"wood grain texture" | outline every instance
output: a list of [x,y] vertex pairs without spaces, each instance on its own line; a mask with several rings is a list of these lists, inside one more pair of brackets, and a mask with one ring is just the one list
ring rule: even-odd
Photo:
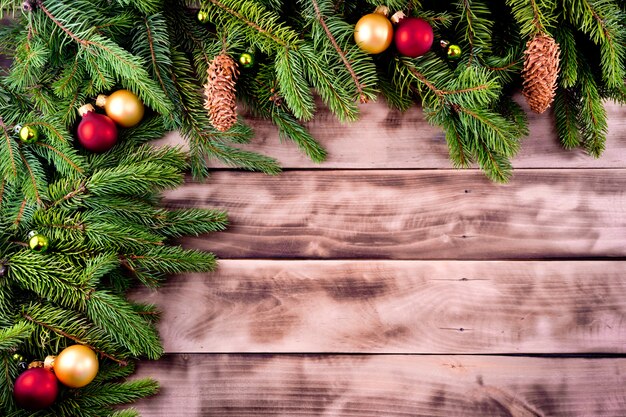
[[180,276],[167,282],[159,291],[142,290],[133,295],[135,299],[156,304],[163,312],[159,330],[168,353],[211,352],[339,352],[380,353],[570,353],[591,352],[626,353],[626,261],[564,262],[350,261],[294,261],[224,260],[216,273]]
[[[302,155],[292,142],[281,142],[276,128],[268,121],[246,117],[246,121],[255,131],[255,136],[245,148],[277,158],[284,168],[338,168],[343,169],[424,168],[444,169],[451,168],[445,138],[440,128],[428,125],[420,108],[415,107],[404,113],[389,109],[383,100],[378,102],[361,105],[361,120],[350,124],[340,124],[325,107],[319,106],[318,114],[308,126],[312,134],[328,151],[328,160],[322,164],[315,164]],[[581,149],[563,150],[555,133],[554,117],[551,111],[538,115],[528,111],[530,135],[523,140],[521,153],[512,160],[515,168],[597,168],[601,167],[626,168],[626,108],[612,103],[606,103],[609,126],[606,151],[600,159],[590,157]],[[178,133],[172,133],[164,139],[165,143],[184,144]],[[523,99],[518,95],[518,101],[525,106]],[[210,163],[215,167],[222,167],[217,163]]]
[[527,170],[519,171],[509,185],[494,185],[478,172],[440,171],[294,171],[273,178],[260,174],[225,171],[214,173],[209,184],[189,183],[166,195],[165,201],[170,207],[193,206],[227,209],[231,223],[227,231],[219,234],[186,239],[185,246],[213,251],[223,258],[290,258],[313,259],[353,258],[400,259],[510,259],[580,257],[621,257],[626,255],[624,240],[626,233],[626,170]]
[[198,417],[203,416],[342,416],[375,417],[386,416],[439,417],[472,416],[488,417],[583,416],[623,417],[626,413],[626,359],[569,359],[478,356],[384,356],[280,355],[171,355],[158,362],[141,362],[137,376],[159,375],[162,388],[159,396],[136,404],[145,417],[172,416]]

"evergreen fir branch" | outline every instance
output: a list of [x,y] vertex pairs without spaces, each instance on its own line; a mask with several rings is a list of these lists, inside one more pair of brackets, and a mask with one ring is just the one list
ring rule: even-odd
[[584,33],[588,34],[593,42],[600,47],[601,58],[600,63],[603,81],[610,87],[617,87],[624,84],[626,76],[626,27],[624,23],[626,19],[626,14],[618,8],[615,2],[608,0],[564,0],[564,5],[567,15],[571,22],[579,27]]
[[305,72],[305,67],[309,62],[303,62],[302,55],[287,49],[285,49],[276,54],[274,65],[275,65],[276,78],[281,88],[280,89],[281,94],[289,108],[298,119],[306,121],[310,120],[313,116],[315,109],[314,99],[309,86],[304,76]]
[[5,80],[7,86],[15,90],[23,90],[27,88],[36,86],[44,75],[45,66],[48,61],[50,54],[50,49],[42,40],[35,38],[22,43],[15,52],[15,54],[11,70]]
[[[455,107],[459,113],[459,117],[468,132],[476,137],[477,141],[487,146],[483,148],[491,150],[487,153],[492,153],[504,157],[511,157],[515,155],[519,149],[519,144],[517,137],[515,126],[502,116],[491,111],[482,109],[471,109],[460,107]],[[489,159],[495,162],[494,157]]]
[[118,383],[96,384],[90,384],[82,389],[84,394],[73,400],[80,409],[89,410],[96,416],[101,416],[103,411],[114,405],[130,403],[144,397],[155,395],[158,391],[158,383],[152,379],[147,378]]
[[0,0],[0,20],[6,16],[5,13],[8,13],[14,16],[17,11],[21,9],[23,2],[20,0]]
[[450,159],[455,167],[460,168],[469,168],[473,161],[471,151],[465,137],[462,133],[463,128],[457,116],[449,116],[444,118],[441,123],[445,133],[446,141],[448,145],[450,154]]
[[511,128],[514,135],[518,139],[526,136],[530,133],[528,126],[528,119],[526,113],[522,107],[509,96],[503,96],[493,105],[493,110],[512,123]]
[[98,250],[105,250],[109,249],[118,250],[140,250],[148,246],[159,246],[163,245],[163,238],[157,234],[153,233],[143,226],[135,224],[129,224],[126,219],[115,216],[111,213],[101,212],[89,212],[84,215],[84,232],[87,239],[86,243],[91,249]]
[[561,25],[554,30],[555,41],[559,44],[560,49],[559,78],[559,85],[564,88],[568,88],[572,87],[576,84],[578,73],[578,64],[576,44],[573,29],[568,25]]
[[168,237],[175,238],[185,236],[196,236],[207,233],[221,231],[226,229],[228,222],[227,213],[217,210],[195,209],[185,209],[183,210],[163,210],[161,216],[162,220],[159,224],[154,226],[155,230]]
[[607,115],[595,81],[588,69],[585,65],[581,65],[578,78],[580,83],[576,86],[580,89],[580,110],[578,116],[578,123],[581,131],[582,141],[586,151],[590,155],[596,158],[601,156],[605,148],[606,137],[608,129],[607,120]]
[[581,112],[580,105],[580,100],[575,96],[575,92],[571,89],[559,88],[556,92],[554,103],[554,112],[556,123],[557,133],[564,148],[569,149],[580,146],[581,142],[581,137],[578,124],[578,116]]
[[[178,60],[181,60],[180,55],[181,51],[186,51],[191,54],[195,68],[197,82],[201,85],[205,84],[207,70],[213,57],[220,53],[223,48],[223,43],[213,34],[206,30],[206,28],[200,25],[195,16],[186,13],[184,1],[176,1],[172,0],[165,3],[164,15],[167,19],[169,32],[173,36],[169,43],[177,47],[171,47],[170,55],[179,54]],[[226,44],[230,46],[229,34],[236,34],[237,31],[226,32],[227,41]],[[177,68],[176,63],[173,63],[173,70]]]
[[108,416],[111,417],[139,417],[140,415],[139,411],[133,408],[128,409],[116,411]]
[[109,194],[127,195],[132,196],[143,195],[155,189],[159,190],[170,188],[174,188],[181,184],[183,178],[179,170],[167,165],[162,165],[152,162],[133,164],[100,170],[94,173],[88,181],[86,186],[91,193],[97,196],[101,196]]
[[199,143],[199,147],[209,156],[217,159],[227,165],[233,167],[237,167],[253,171],[259,171],[273,175],[280,173],[280,168],[275,160],[271,158],[252,152],[247,151],[216,142],[205,142]]
[[[342,25],[342,22],[332,16],[333,12],[331,2],[324,0],[312,0],[308,2],[301,0],[300,3],[304,6],[310,5],[308,13],[312,16],[308,18],[313,18],[322,29],[328,42],[332,45],[345,68],[348,72],[358,95],[359,100],[363,103],[375,98],[375,93],[365,85],[355,70],[353,61],[348,58],[348,54],[344,50],[339,44],[333,33],[332,28],[337,31],[343,31],[343,36],[349,30],[351,35],[353,28],[347,25]],[[369,70],[374,74],[369,77],[375,79],[375,70],[372,64]],[[367,59],[365,55],[354,57],[364,62]]]
[[299,123],[290,113],[277,109],[272,114],[272,120],[279,130],[279,138],[293,141],[312,161],[319,163],[323,162],[327,156],[327,152],[315,139],[306,128]]
[[134,311],[131,305],[125,300],[106,291],[101,290],[92,294],[86,310],[88,317],[99,327],[106,330],[111,337],[126,348],[135,356],[145,356],[151,359],[157,359],[164,353],[155,328]]
[[342,122],[354,121],[358,119],[358,108],[356,103],[349,92],[340,84],[336,80],[335,75],[326,68],[320,64],[319,59],[310,45],[305,44],[298,50],[298,54],[302,57],[304,72],[308,80],[334,115]]
[[127,6],[129,5],[142,12],[143,13],[148,15],[158,13],[162,5],[163,0],[114,0],[118,3],[123,6]]
[[[39,328],[44,332],[48,332],[48,346],[54,346],[55,352],[71,344],[82,344],[87,346],[103,357],[110,359],[120,366],[126,366],[128,357],[121,345],[116,342],[106,331],[93,325],[84,314],[71,310],[67,310],[51,305],[45,305],[38,303],[32,303],[25,307],[21,315],[26,322]],[[33,353],[42,358],[50,353],[45,346],[30,346]],[[31,343],[38,344],[44,337],[36,334]]]
[[2,177],[7,180],[16,180],[18,173],[21,168],[21,162],[19,159],[19,152],[17,144],[9,135],[8,129],[0,116],[0,127],[2,130],[3,142],[3,146],[0,146],[0,172],[2,173]]
[[50,10],[42,4],[39,7],[67,36],[80,45],[81,49],[78,56],[92,62],[86,69],[96,73],[96,80],[100,79],[103,87],[109,86],[114,73],[124,87],[134,92],[149,106],[164,115],[168,115],[172,107],[171,103],[155,82],[150,78],[141,61],[110,40],[96,33],[90,33],[88,22],[83,23],[82,32],[75,33],[66,26],[65,22],[76,20],[81,21],[75,14],[75,9],[61,1],[58,1],[49,6]]
[[280,22],[280,18],[277,14],[266,9],[262,5],[250,0],[202,0],[203,9],[208,12],[210,20],[217,23],[225,32],[238,31],[244,34],[249,44],[255,45],[262,51],[267,53],[276,52],[281,49],[297,49],[299,44],[298,35],[295,31]]
[[478,163],[489,179],[495,182],[505,183],[509,181],[512,175],[512,166],[508,158],[493,151],[489,147],[481,138],[477,136],[478,140],[474,142],[474,154],[476,157]]
[[28,148],[22,148],[20,155],[24,166],[27,179],[22,182],[22,190],[26,198],[36,202],[38,206],[43,204],[42,198],[45,198],[46,179],[44,169],[39,160]]
[[84,308],[85,296],[88,290],[86,283],[81,282],[74,269],[66,262],[62,261],[60,257],[49,254],[45,255],[32,252],[17,252],[9,257],[9,276],[14,283],[23,289],[31,291],[42,297],[69,308]]
[[11,357],[13,353],[5,351],[0,354],[0,408],[8,413],[15,409],[13,393],[14,383],[13,383],[19,374],[17,365]]
[[19,322],[9,327],[4,327],[0,329],[0,351],[14,350],[29,337],[33,331],[33,328],[31,324],[24,322]]
[[548,29],[553,27],[556,19],[554,12],[556,8],[555,0],[506,0],[507,4],[512,8],[513,16],[520,26],[520,33],[524,36],[532,36],[538,33],[546,33]]
[[271,174],[279,173],[280,169],[275,160],[252,152],[245,151],[225,145],[214,140],[211,134],[212,129],[206,113],[202,111],[202,100],[191,78],[193,72],[187,59],[179,53],[173,53],[174,71],[174,80],[180,95],[180,101],[182,108],[181,133],[189,142],[191,167],[194,177],[198,178],[207,177],[206,165],[204,159],[205,155],[216,158],[228,165]]
[[469,54],[468,65],[472,65],[475,55],[476,50],[480,50],[483,53],[489,53],[491,49],[492,30],[491,29],[492,23],[490,10],[486,4],[480,0],[459,0],[456,6],[459,12],[459,27],[464,31],[467,42]]
[[[420,1],[416,0],[367,0],[368,3],[374,8],[382,5],[386,6],[391,10],[403,10],[407,8],[407,7],[418,8],[420,7]],[[371,11],[366,11],[367,14]]]
[[94,383],[99,384],[114,381],[120,380],[126,378],[130,376],[134,373],[136,369],[136,365],[134,361],[129,361],[126,365],[122,366],[112,361],[103,361],[99,367],[99,371],[93,381]]
[[134,271],[141,270],[154,271],[162,273],[173,274],[180,273],[185,271],[194,272],[203,272],[215,270],[216,264],[216,259],[214,255],[209,253],[183,249],[177,246],[164,246],[160,247],[153,247],[144,251],[137,251],[135,254],[125,255],[124,259],[127,265]]
[[403,92],[398,90],[391,80],[387,79],[385,74],[379,73],[378,76],[378,86],[382,95],[389,106],[403,112],[408,110],[414,103],[409,94],[403,94]]
[[[172,64],[170,53],[170,43],[167,22],[165,18],[160,14],[156,14],[148,17],[144,17],[142,22],[136,27],[132,44],[132,50],[137,56],[142,57],[144,61],[149,63],[148,69],[151,74],[158,82],[163,92],[166,94],[170,101],[176,104],[177,100],[177,96],[176,87],[169,76],[169,68]],[[174,119],[171,127],[176,127],[176,122]],[[169,117],[176,118],[173,112]]]

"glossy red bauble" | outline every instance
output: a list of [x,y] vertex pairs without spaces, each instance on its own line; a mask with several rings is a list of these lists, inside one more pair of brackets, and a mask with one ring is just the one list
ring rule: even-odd
[[44,368],[32,368],[23,372],[15,381],[13,394],[17,404],[21,407],[30,410],[39,410],[51,406],[55,401],[59,391],[57,378],[51,371]]
[[400,20],[395,31],[394,38],[395,45],[399,53],[405,56],[413,58],[423,55],[430,50],[433,43],[434,35],[431,25],[423,19],[411,17],[406,17]]
[[118,135],[116,124],[112,119],[105,115],[96,113],[92,105],[85,105],[79,109],[82,119],[78,127],[77,133],[79,141],[84,148],[90,151],[98,153],[108,151],[117,143]]

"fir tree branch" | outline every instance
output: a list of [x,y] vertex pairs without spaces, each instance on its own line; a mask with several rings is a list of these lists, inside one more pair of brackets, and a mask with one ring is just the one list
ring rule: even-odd
[[158,64],[155,52],[154,42],[150,25],[146,16],[143,19],[145,25],[146,33],[148,40],[152,62],[153,64],[153,69],[162,88],[164,92],[167,92],[168,90],[164,83],[160,68]]
[[38,182],[31,166],[26,159],[23,154],[20,154],[22,161],[28,172],[30,180],[32,184],[35,198],[38,204],[42,204],[42,200],[40,194],[37,182]]
[[17,169],[14,158],[13,151],[12,141],[7,132],[7,127],[4,123],[4,122],[1,116],[0,119],[0,127],[1,127],[3,131],[3,135],[6,141],[7,145],[6,149],[9,151],[10,157],[9,159],[11,166],[13,176],[16,177],[17,175]]
[[350,62],[347,58],[346,55],[339,45],[327,26],[323,15],[321,14],[319,5],[317,0],[310,0],[315,10],[316,16],[326,35],[342,61],[344,65],[350,74],[359,94],[359,98],[362,103],[368,102],[368,97],[364,93],[362,85]]
[[[238,4],[234,2],[229,5],[226,1],[212,0],[206,0],[204,1],[210,3],[217,8],[230,15],[238,21],[241,22],[275,44],[286,49],[297,49],[297,43],[293,41],[297,38],[292,34],[287,32],[279,26],[279,30],[286,33],[288,37],[280,36],[278,35],[271,30],[269,28],[273,22],[272,18],[266,19],[266,23],[265,27],[257,23],[252,19],[231,7]],[[240,1],[238,7],[243,8],[249,8],[253,10],[254,6],[247,1]],[[257,16],[261,20],[264,15],[258,11]]]
[[22,317],[31,322],[49,330],[76,343],[81,344],[87,346],[95,352],[102,356],[112,360],[122,366],[128,366],[128,361],[120,359],[84,342],[81,339],[63,331],[63,330],[47,324],[37,320],[23,312]]

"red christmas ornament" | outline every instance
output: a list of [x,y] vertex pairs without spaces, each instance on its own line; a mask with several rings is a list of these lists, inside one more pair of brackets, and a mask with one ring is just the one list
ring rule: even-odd
[[31,368],[22,373],[16,380],[13,393],[17,404],[21,407],[30,410],[39,410],[48,407],[54,403],[59,391],[57,378],[52,372],[44,368]]
[[398,22],[397,27],[394,33],[394,39],[396,47],[399,53],[405,56],[413,58],[423,55],[430,50],[433,43],[434,37],[433,30],[429,23],[422,19],[413,17],[406,17],[402,14],[398,17],[396,13],[392,19]]
[[107,116],[102,114],[96,113],[92,105],[87,104],[79,108],[79,114],[83,117],[77,129],[78,138],[83,147],[88,150],[94,152],[104,152],[110,150],[116,144],[118,137],[118,133],[117,128],[113,120]]

